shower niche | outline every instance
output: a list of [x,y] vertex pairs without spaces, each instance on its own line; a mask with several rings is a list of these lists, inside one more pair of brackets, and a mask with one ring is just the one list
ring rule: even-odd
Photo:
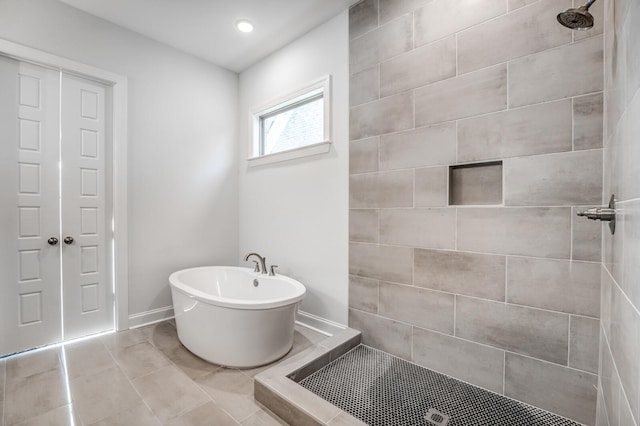
[[489,162],[449,166],[449,205],[455,206],[464,205],[503,205],[503,166],[502,161],[493,161]]

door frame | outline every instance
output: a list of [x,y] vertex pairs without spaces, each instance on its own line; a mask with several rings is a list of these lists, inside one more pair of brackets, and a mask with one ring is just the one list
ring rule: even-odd
[[129,329],[128,308],[128,250],[127,237],[128,233],[127,220],[127,78],[123,76],[101,69],[19,44],[0,38],[0,54],[21,61],[30,63],[96,81],[102,83],[111,88],[113,100],[111,113],[111,128],[113,157],[111,158],[113,179],[110,183],[113,203],[114,233],[114,252],[113,259],[115,271],[113,275],[115,286],[115,330],[120,331]]

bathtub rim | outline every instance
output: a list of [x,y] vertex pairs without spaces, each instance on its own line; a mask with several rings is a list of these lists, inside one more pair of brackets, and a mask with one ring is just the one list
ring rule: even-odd
[[[274,277],[269,277],[263,274],[255,273],[251,268],[227,266],[202,266],[200,267],[188,268],[173,272],[169,277],[169,282],[171,288],[199,301],[206,304],[225,308],[245,310],[261,310],[272,309],[286,306],[296,304],[302,301],[306,293],[306,288],[303,284],[296,280],[287,276],[279,274]],[[248,299],[235,299],[218,297],[196,289],[192,287],[178,278],[179,274],[190,271],[202,270],[205,269],[222,269],[235,270],[247,272],[248,276],[258,278],[270,278],[280,279],[293,285],[296,290],[294,296],[283,299],[271,299],[255,301]]]

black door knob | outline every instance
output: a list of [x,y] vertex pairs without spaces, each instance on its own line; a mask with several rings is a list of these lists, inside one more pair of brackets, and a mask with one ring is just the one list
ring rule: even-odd
[[58,238],[54,237],[50,237],[47,241],[49,245],[53,246],[57,245],[59,241]]
[[68,237],[65,237],[63,241],[64,241],[65,244],[69,245],[73,243],[74,242],[74,238],[70,236],[66,236]]

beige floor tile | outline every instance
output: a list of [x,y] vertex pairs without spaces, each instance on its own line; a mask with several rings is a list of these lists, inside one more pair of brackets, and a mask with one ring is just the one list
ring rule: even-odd
[[95,423],[92,423],[91,426],[159,426],[160,422],[159,421],[145,404],[142,403],[134,407],[103,419]]
[[70,403],[67,395],[66,383],[62,367],[56,369],[47,371],[20,378],[14,378],[11,382],[7,384],[4,416],[5,420],[5,425],[10,426],[43,414]]
[[64,346],[62,349],[66,362],[67,370],[70,378],[75,378],[84,375],[93,375],[107,369],[116,367],[115,362],[102,342],[96,339],[91,339]]
[[242,426],[280,426],[287,425],[284,421],[274,414],[266,409],[262,409],[242,422]]
[[140,398],[122,371],[118,368],[112,368],[93,375],[85,375],[71,381],[71,391],[75,406],[84,424],[88,424],[131,408],[141,402]]
[[150,374],[138,378],[133,381],[134,386],[147,404],[161,421],[165,422],[206,402],[209,398],[202,390],[183,373],[178,370],[175,366],[171,365]]
[[236,421],[212,402],[207,402],[207,403],[198,407],[170,420],[166,425],[175,426],[198,426],[205,425],[228,426],[235,426],[239,424]]
[[105,335],[100,338],[100,339],[108,349],[131,346],[140,343],[147,341],[145,335],[138,329],[133,329],[120,332],[116,332]]
[[167,322],[161,322],[163,323],[154,324],[149,326],[143,327],[139,329],[150,343],[151,343],[157,348],[162,351],[171,349],[177,347],[180,343],[177,336],[177,332],[176,328]]
[[138,344],[122,348],[115,348],[112,352],[114,357],[125,373],[130,379],[134,379],[150,373],[170,364],[169,359],[162,353],[148,342],[144,342]]
[[198,357],[185,348],[185,347],[181,345],[164,352],[165,354],[175,365],[192,379],[195,380],[221,368],[220,366],[208,362]]
[[18,425],[21,426],[72,426],[81,425],[80,418],[74,410],[72,404],[69,404],[28,420]]
[[44,372],[56,369],[60,367],[59,348],[55,347],[50,349],[42,350],[15,356],[10,358],[6,361],[6,379],[8,384],[15,380],[27,377]]
[[211,397],[218,406],[228,412],[236,421],[242,421],[249,417],[260,409],[253,397],[253,380],[237,370],[231,369],[220,369],[206,376],[197,380],[197,382]]

